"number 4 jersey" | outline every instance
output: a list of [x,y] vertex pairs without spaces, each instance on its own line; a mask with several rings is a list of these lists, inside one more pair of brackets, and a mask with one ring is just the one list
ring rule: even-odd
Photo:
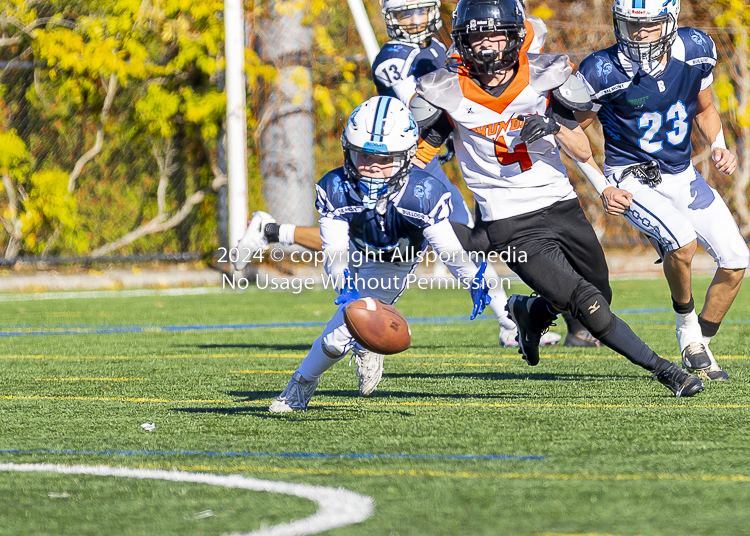
[[698,93],[709,86],[713,80],[712,70],[716,63],[716,48],[712,39],[704,33],[692,28],[680,28],[676,39],[671,48],[670,57],[665,67],[660,66],[648,75],[640,65],[627,59],[616,45],[588,56],[581,64],[577,75],[588,88],[603,128],[605,139],[605,174],[609,175],[613,169],[654,160],[658,162],[662,173],[677,174],[685,170],[690,164],[692,151],[691,134],[692,121],[695,116]]
[[[456,157],[466,184],[475,195],[485,221],[503,219],[539,210],[559,201],[575,198],[575,193],[565,171],[554,135],[549,135],[527,145],[519,139],[524,115],[546,112],[551,91],[564,83],[571,74],[572,70],[565,55],[519,53],[518,72],[505,90],[497,97],[487,92],[459,65],[448,67],[421,77],[416,85],[418,95],[447,114],[454,126],[454,140]],[[423,137],[417,156],[424,161],[429,160],[429,150]]]

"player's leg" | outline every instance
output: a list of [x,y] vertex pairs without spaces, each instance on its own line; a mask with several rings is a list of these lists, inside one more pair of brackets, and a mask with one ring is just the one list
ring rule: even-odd
[[[541,211],[492,223],[488,229],[491,241],[496,248],[515,247],[517,253],[526,252],[526,261],[509,263],[509,267],[543,298],[513,295],[508,304],[513,318],[519,326],[519,339],[523,356],[531,364],[538,362],[538,351],[534,343],[541,332],[554,318],[556,311],[566,309],[579,319],[588,330],[604,344],[650,372],[677,396],[691,396],[704,389],[700,380],[683,371],[676,365],[658,356],[620,319],[612,313],[609,307],[610,296],[586,280],[574,269],[558,242],[561,237],[557,229],[565,227],[567,235],[585,235],[588,231],[583,229],[581,220],[567,218],[570,208],[566,202],[561,202]],[[588,247],[602,249],[596,239]],[[538,223],[543,217],[546,227],[541,229]]]
[[345,325],[344,316],[344,307],[342,304],[324,329],[323,334],[315,340],[309,352],[292,376],[286,388],[270,405],[269,411],[279,413],[306,409],[308,404],[318,385],[321,375],[344,357],[353,346],[355,342]]
[[[365,262],[359,267],[353,268],[353,277],[358,277],[365,281],[377,283],[374,288],[369,284],[359,292],[362,297],[368,296],[392,305],[397,301],[405,289],[406,277],[415,270],[416,265],[408,266],[401,266],[390,263]],[[384,355],[373,352],[355,344],[353,348],[353,356],[357,366],[356,374],[359,379],[359,391],[361,396],[368,396],[376,390],[381,380],[384,369]]]
[[[580,207],[573,203],[569,203],[566,218],[577,219],[581,233],[575,235],[565,234],[565,239],[560,241],[560,245],[564,253],[576,271],[600,290],[611,303],[611,288],[609,284],[607,263],[601,248],[591,248],[590,244],[598,239]],[[562,315],[567,327],[567,333],[563,345],[571,347],[601,347],[600,341],[590,333],[580,321],[566,310]],[[558,230],[564,232],[564,227]]]
[[[502,280],[492,265],[488,262],[484,279],[497,281],[488,292],[491,299],[489,306],[496,316],[499,326],[499,344],[504,347],[518,346],[516,325],[510,318],[506,309],[507,295],[502,285]],[[451,221],[453,228],[464,250],[468,252],[480,252],[485,254],[489,253],[492,249],[485,225],[481,218],[478,214],[473,228]],[[550,332],[543,334],[539,345],[557,344],[561,338],[558,334]]]
[[703,308],[697,319],[700,327],[701,339],[706,348],[711,364],[709,369],[698,371],[703,378],[722,380],[729,378],[715,360],[708,346],[733,302],[741,286],[750,253],[730,211],[717,191],[707,185],[704,178],[692,167],[676,177],[682,182],[676,206],[693,226],[697,234],[697,242],[711,254],[718,265],[717,271],[707,292]]
[[693,372],[711,366],[710,356],[706,347],[703,343],[697,314],[694,309],[691,287],[691,263],[695,252],[697,236],[693,225],[680,209],[678,204],[680,193],[684,188],[679,175],[665,175],[661,184],[651,187],[642,184],[632,176],[620,183],[620,187],[632,192],[633,202],[630,208],[624,215],[631,224],[646,234],[657,249],[664,262],[664,272],[671,292],[673,308],[676,316],[676,334],[684,367]]

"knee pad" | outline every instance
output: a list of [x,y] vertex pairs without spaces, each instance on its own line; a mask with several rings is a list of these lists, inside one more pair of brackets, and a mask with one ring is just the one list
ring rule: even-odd
[[332,359],[338,359],[348,352],[352,344],[348,341],[335,340],[331,333],[329,336],[323,336],[320,343],[323,352],[326,356]]
[[615,317],[612,313],[609,306],[608,301],[605,297],[598,289],[588,282],[585,281],[577,286],[571,298],[571,314],[580,320],[581,322],[593,336],[600,338],[607,335],[612,329],[615,323]]

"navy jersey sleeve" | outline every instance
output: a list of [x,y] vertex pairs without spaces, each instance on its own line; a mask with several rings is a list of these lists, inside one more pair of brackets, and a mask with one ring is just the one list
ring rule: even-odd
[[419,52],[419,46],[397,41],[390,41],[384,45],[376,57],[372,67],[373,78],[379,95],[383,96],[398,97],[392,88],[394,86],[410,77],[413,60]]
[[355,193],[351,190],[351,186],[344,173],[343,168],[338,168],[325,174],[316,185],[316,206],[321,218],[330,218],[348,221],[351,219],[351,215],[362,211],[361,202],[357,202],[358,198]]
[[692,28],[682,28],[677,31],[684,47],[684,61],[686,64],[699,69],[704,79],[710,76],[717,60],[717,53],[716,46],[713,40],[710,36],[699,30]]
[[616,82],[613,73],[615,70],[615,65],[612,60],[612,56],[609,49],[605,49],[594,53],[587,57],[580,65],[576,75],[585,85],[595,103],[601,103],[600,99],[622,88]]
[[439,180],[423,170],[414,168],[410,174],[409,180],[401,197],[396,204],[397,211],[411,224],[421,229],[434,225],[443,220],[448,219],[453,209],[450,193]]

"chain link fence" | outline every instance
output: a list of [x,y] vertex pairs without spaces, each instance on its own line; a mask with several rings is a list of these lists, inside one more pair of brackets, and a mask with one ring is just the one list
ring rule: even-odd
[[[23,260],[188,259],[211,254],[226,243],[226,168],[223,162],[223,3],[210,0],[144,1],[51,0],[44,3],[0,0],[0,249],[3,265]],[[290,0],[245,1],[247,36],[246,63],[247,90],[249,210],[267,209],[280,220],[314,226],[314,182],[326,171],[342,164],[339,134],[351,109],[374,93],[369,65],[346,3]],[[729,202],[746,237],[750,232],[747,190],[750,179],[750,85],[747,26],[729,21],[718,27],[721,5],[696,6],[684,3],[680,23],[701,28],[717,41],[720,58],[714,86],[729,144],[738,155],[740,167],[732,178],[716,174],[702,140],[696,140],[695,165]],[[549,29],[546,51],[568,54],[576,64],[592,51],[613,44],[609,2],[603,0],[530,2],[527,9],[546,19]],[[646,247],[647,241],[622,219],[605,216],[594,193],[573,165],[568,166],[587,213],[605,247]],[[365,0],[369,16],[381,44],[387,40],[377,0]],[[601,162],[602,133],[590,128],[597,161]],[[463,187],[454,162],[445,167],[450,178]],[[455,4],[442,6],[447,21]]]

